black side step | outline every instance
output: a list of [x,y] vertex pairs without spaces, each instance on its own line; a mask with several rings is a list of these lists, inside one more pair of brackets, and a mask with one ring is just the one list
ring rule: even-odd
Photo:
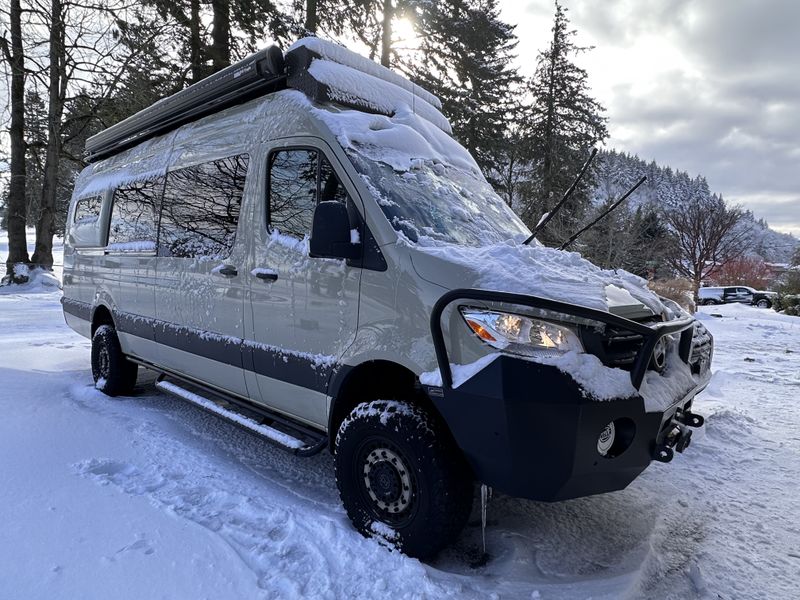
[[327,434],[272,412],[264,407],[223,393],[203,385],[163,371],[143,361],[128,357],[133,361],[159,373],[155,385],[158,389],[192,403],[196,406],[270,442],[295,455],[304,457],[316,455],[328,445]]
[[273,425],[277,422],[264,418],[260,418],[248,415],[240,410],[236,410],[229,406],[225,406],[226,402],[220,402],[207,397],[176,383],[162,376],[155,383],[156,387],[163,391],[187,401],[204,410],[222,418],[298,456],[309,456],[319,453],[327,444],[326,436],[320,436],[310,440],[305,432],[286,431],[290,428],[284,426],[279,429]]

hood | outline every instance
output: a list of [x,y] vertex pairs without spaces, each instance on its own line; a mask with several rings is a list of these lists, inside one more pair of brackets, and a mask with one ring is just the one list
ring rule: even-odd
[[606,295],[606,301],[609,312],[619,316],[633,320],[639,320],[654,316],[654,312],[642,303],[634,298],[629,291],[614,284],[608,284],[605,289]]
[[655,294],[648,289],[645,280],[625,271],[601,269],[574,252],[566,252],[538,245],[525,246],[513,241],[479,247],[447,245],[424,246],[408,243],[413,267],[421,278],[450,290],[460,288],[472,288],[526,294],[579,305],[608,312],[631,319],[640,319],[668,313],[667,309]]

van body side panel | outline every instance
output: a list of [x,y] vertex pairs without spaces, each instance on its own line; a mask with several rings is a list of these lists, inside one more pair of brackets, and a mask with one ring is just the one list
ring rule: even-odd
[[[159,343],[160,363],[167,368],[243,396],[248,396],[242,369],[240,348],[243,334],[244,293],[241,284],[211,272],[219,263],[205,263],[191,259],[159,257],[157,272],[155,340]],[[238,263],[234,256],[227,262]]]
[[406,367],[415,374],[435,368],[435,362],[429,324],[431,306],[445,290],[416,277],[406,248],[391,244],[382,248],[383,255],[388,265],[387,272],[378,272],[365,269],[362,274],[358,334],[342,359],[342,363],[353,366],[372,360],[384,360]]
[[87,319],[81,318],[64,310],[66,324],[75,332],[87,338],[91,338],[91,322]]
[[[91,195],[101,202],[100,215],[93,221],[76,223],[76,207],[79,202],[87,200],[74,193],[68,211],[64,247],[63,284],[63,309],[66,323],[80,335],[91,337],[91,321],[93,304],[99,292],[109,290],[108,285],[107,261],[104,250],[109,208],[108,193],[103,190]],[[88,167],[78,176],[85,179],[91,175],[92,168]]]
[[[104,253],[110,208],[110,195],[108,191],[102,191],[90,195],[101,200],[100,216],[93,222],[74,223],[76,204],[80,201],[85,201],[86,197],[73,196],[67,218],[68,224],[65,237],[63,283],[64,297],[90,304],[94,301],[96,289],[103,283],[105,262]],[[92,167],[88,167],[80,176],[85,178]]]
[[115,296],[117,303],[114,318],[123,352],[145,358],[152,352],[154,339],[153,320],[155,316],[155,291],[154,287],[155,269],[155,256],[129,256],[121,255],[116,257],[118,264],[118,287]]

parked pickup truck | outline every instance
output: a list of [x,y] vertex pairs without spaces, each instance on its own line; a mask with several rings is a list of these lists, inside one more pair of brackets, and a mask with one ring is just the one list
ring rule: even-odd
[[699,300],[701,305],[732,303],[736,302],[754,305],[760,308],[771,308],[777,293],[769,291],[760,291],[747,286],[728,286],[724,287],[704,287],[699,289]]

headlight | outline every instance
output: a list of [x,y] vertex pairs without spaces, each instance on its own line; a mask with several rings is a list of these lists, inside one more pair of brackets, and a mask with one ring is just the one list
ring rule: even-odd
[[470,329],[484,342],[496,348],[512,353],[525,355],[542,354],[559,354],[572,350],[583,351],[582,345],[574,331],[569,328],[546,321],[516,314],[486,310],[461,308],[461,314]]

